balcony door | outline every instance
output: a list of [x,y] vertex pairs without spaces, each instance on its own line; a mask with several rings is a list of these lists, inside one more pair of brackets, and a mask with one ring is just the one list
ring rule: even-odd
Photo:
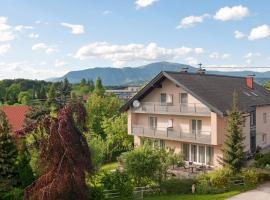
[[180,93],[180,108],[182,112],[188,112],[188,94],[186,93]]
[[155,130],[157,129],[157,117],[150,116],[149,119],[149,128]]
[[201,134],[202,130],[202,120],[192,120],[192,125],[191,126],[192,130],[192,134]]

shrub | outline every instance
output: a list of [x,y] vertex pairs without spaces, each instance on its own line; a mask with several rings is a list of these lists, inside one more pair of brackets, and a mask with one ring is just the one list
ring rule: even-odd
[[166,177],[166,175],[168,167],[166,160],[167,156],[166,157],[166,152],[156,149],[154,149],[148,144],[146,144],[134,150],[123,154],[122,155],[120,159],[123,163],[125,168],[127,171],[127,173],[131,175],[135,182],[136,186],[143,186],[148,184],[154,181],[158,181],[162,180],[162,178]]
[[261,154],[261,155],[257,157],[255,164],[256,167],[259,167],[264,168],[268,166],[266,165],[270,165],[270,152],[263,154]]
[[101,182],[104,186],[104,189],[111,190],[119,190],[121,198],[122,197],[129,196],[132,194],[133,190],[133,186],[130,178],[126,172],[121,172],[117,170],[114,172],[105,172],[101,177]]
[[186,194],[191,193],[191,189],[193,184],[195,184],[195,180],[189,179],[178,179],[172,178],[174,179],[171,179],[161,182],[160,187],[161,192],[165,194]]
[[259,182],[259,178],[258,173],[255,169],[244,169],[241,174],[246,185],[247,184],[249,185],[256,184]]
[[88,195],[88,199],[91,200],[101,200],[105,199],[103,191],[103,187],[99,185],[100,186],[95,185],[95,186],[93,185],[91,186],[90,186]]
[[201,183],[201,182],[208,183],[214,186],[221,187],[225,186],[229,184],[230,178],[232,175],[232,171],[227,168],[221,168],[223,169],[219,169],[212,172],[210,172],[207,174],[201,174],[197,176],[197,180]]
[[9,191],[7,192],[0,192],[0,200],[19,200],[23,199],[24,190],[19,188],[14,188]]

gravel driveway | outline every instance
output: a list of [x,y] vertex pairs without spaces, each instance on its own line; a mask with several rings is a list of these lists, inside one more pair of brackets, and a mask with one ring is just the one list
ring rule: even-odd
[[245,192],[230,198],[227,200],[270,200],[270,182],[268,182],[264,184],[259,186],[258,188],[247,192]]

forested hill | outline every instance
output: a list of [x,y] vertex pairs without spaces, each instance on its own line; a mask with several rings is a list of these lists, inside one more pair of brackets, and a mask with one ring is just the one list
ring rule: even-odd
[[[182,68],[187,67],[189,72],[194,72],[198,69],[191,66],[183,64],[166,62],[158,62],[138,67],[134,67],[114,68],[110,67],[102,68],[100,67],[68,72],[67,74],[62,77],[49,79],[51,81],[55,82],[60,81],[67,77],[71,83],[79,83],[82,78],[95,80],[99,76],[103,81],[104,85],[120,85],[141,84],[150,80],[157,74],[161,71],[180,71]],[[246,76],[251,74],[255,74],[256,80],[262,83],[270,79],[270,72],[263,72],[243,71],[231,72],[211,71],[207,71],[207,73],[212,74],[218,74],[234,76]]]

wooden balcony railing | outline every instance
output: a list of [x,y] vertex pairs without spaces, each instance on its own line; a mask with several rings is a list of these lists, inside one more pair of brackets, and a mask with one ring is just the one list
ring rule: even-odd
[[179,130],[175,130],[171,128],[162,128],[152,128],[140,126],[135,125],[137,126],[132,126],[132,134],[134,135],[147,137],[152,138],[164,139],[180,141],[188,142],[192,142],[206,144],[211,144],[211,132],[209,131],[199,131]]
[[155,113],[174,114],[190,114],[205,115],[209,116],[211,112],[210,111],[208,108],[201,104],[195,104],[197,103],[189,104],[177,104],[179,105],[164,104],[156,102],[142,102],[140,106],[137,108],[132,107],[133,112],[144,113]]

